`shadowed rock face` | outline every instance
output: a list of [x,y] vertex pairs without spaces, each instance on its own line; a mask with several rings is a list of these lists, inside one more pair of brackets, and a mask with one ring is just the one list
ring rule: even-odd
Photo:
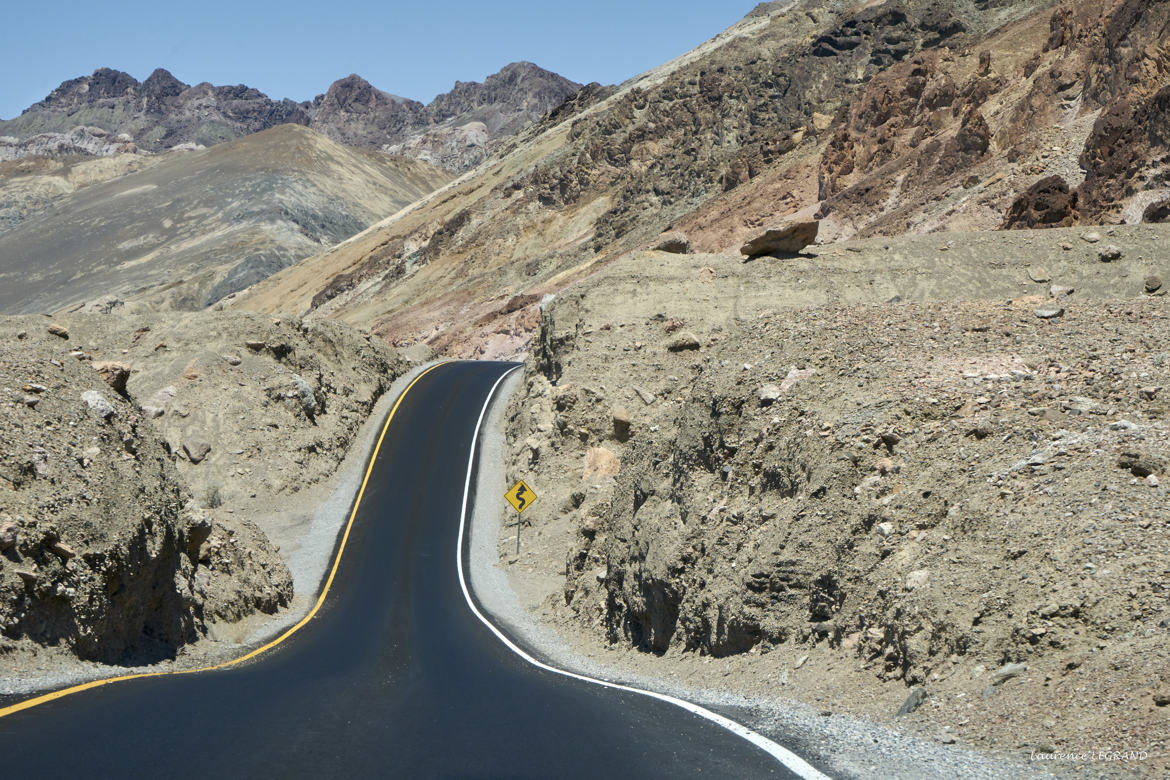
[[1062,177],[1054,175],[1039,181],[1019,197],[1008,212],[1002,227],[1006,229],[1066,227],[1076,224],[1077,218],[1078,194],[1071,190]]
[[[483,82],[457,82],[452,92],[437,97],[430,106],[383,92],[355,74],[334,82],[326,93],[308,102],[273,100],[250,86],[186,85],[161,67],[141,83],[127,73],[102,67],[89,76],[69,80],[14,119],[0,122],[0,135],[17,139],[0,145],[0,161],[32,155],[91,154],[102,155],[141,150],[158,153],[183,144],[209,146],[287,123],[308,125],[340,143],[378,150],[397,144],[395,151],[455,170],[464,169],[482,160],[497,140],[512,135],[555,108],[582,86],[529,63],[512,63]],[[484,124],[487,134],[468,141],[465,133],[456,140],[466,152],[439,154],[433,150],[473,121]]]

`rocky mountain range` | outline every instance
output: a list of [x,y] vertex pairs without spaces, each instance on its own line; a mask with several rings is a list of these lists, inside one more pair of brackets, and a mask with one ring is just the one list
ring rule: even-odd
[[512,63],[481,82],[462,82],[427,105],[380,91],[355,74],[339,80],[311,101],[274,100],[248,86],[187,85],[160,67],[142,82],[121,71],[101,67],[91,75],[69,80],[14,119],[0,122],[0,161],[35,155],[89,154],[104,155],[141,150],[153,153],[188,146],[210,146],[286,123],[306,125],[343,144],[378,150],[392,146],[396,152],[438,164],[450,170],[463,170],[479,162],[498,141],[546,114],[581,86],[527,62]]
[[[57,312],[53,318],[0,318],[1,413],[14,499],[0,505],[21,569],[0,569],[0,639],[31,653],[56,640],[83,658],[123,658],[150,625],[170,652],[220,620],[176,625],[186,602],[219,611],[219,588],[188,597],[202,572],[265,599],[229,599],[228,616],[279,608],[288,583],[277,562],[302,531],[275,522],[259,525],[276,545],[237,528],[237,542],[269,565],[264,577],[239,573],[227,523],[204,554],[202,513],[254,512],[298,483],[322,478],[405,355],[527,359],[507,419],[506,479],[529,478],[543,500],[525,515],[524,550],[502,539],[500,560],[524,605],[591,660],[713,691],[804,700],[816,720],[837,726],[839,713],[877,719],[921,739],[1026,758],[1094,745],[1145,746],[1148,764],[1046,765],[1061,777],[1163,775],[1170,770],[1166,512],[1170,441],[1166,334],[1170,191],[1170,3],[1158,0],[776,0],[682,57],[615,87],[571,85],[523,63],[422,106],[349,76],[309,104],[279,104],[243,88],[186,87],[156,73],[149,88],[112,71],[70,83],[0,131],[23,138],[0,149],[112,154],[0,162],[0,310]],[[179,543],[146,551],[175,585],[120,636],[96,590],[70,593],[69,552],[106,542],[72,530],[104,522],[61,484],[107,482],[112,500],[128,493],[134,462],[96,462],[87,441],[99,436],[101,452],[135,454],[152,486],[138,504],[164,512]],[[808,741],[813,759],[841,776],[875,774],[870,763],[846,765],[826,742]],[[65,611],[76,595],[96,599],[93,617]],[[195,152],[181,147],[232,134],[242,137]],[[802,240],[756,251],[763,235]],[[74,634],[113,631],[108,648]],[[126,361],[124,393],[113,386],[115,361]],[[116,413],[84,400],[98,391]],[[212,307],[180,315],[153,309]]]

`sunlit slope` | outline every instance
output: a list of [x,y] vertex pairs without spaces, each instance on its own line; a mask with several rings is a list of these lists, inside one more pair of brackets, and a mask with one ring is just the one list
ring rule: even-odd
[[336,242],[341,241],[449,181],[450,175],[423,163],[342,146],[299,125],[284,125],[202,151],[174,153],[150,168],[73,193],[0,237],[0,313],[23,313],[58,310],[110,295],[159,308],[200,309]]

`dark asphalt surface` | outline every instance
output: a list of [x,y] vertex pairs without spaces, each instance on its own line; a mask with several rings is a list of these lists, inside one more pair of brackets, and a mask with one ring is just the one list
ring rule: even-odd
[[505,647],[468,609],[458,579],[455,556],[466,468],[474,427],[487,394],[508,363],[449,363],[427,374],[406,395],[386,435],[335,580],[321,611],[293,637],[251,662],[219,671],[124,681],[75,694],[0,718],[0,774],[6,777],[245,777],[342,775],[408,777],[793,777],[768,754],[707,720],[665,702],[589,684],[532,667]]

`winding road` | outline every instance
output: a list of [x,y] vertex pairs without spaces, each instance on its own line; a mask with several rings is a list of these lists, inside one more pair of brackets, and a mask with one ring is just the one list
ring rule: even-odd
[[513,364],[452,361],[420,374],[392,411],[337,553],[337,560],[318,607],[299,627],[247,660],[214,670],[136,678],[98,685],[23,708],[0,709],[0,766],[5,777],[242,777],[281,776],[500,777],[821,777],[797,758],[786,766],[773,744],[740,727],[749,739],[695,708],[623,688],[601,685],[536,664],[505,642],[471,604],[457,559],[467,559],[463,531],[470,456],[488,399]]

